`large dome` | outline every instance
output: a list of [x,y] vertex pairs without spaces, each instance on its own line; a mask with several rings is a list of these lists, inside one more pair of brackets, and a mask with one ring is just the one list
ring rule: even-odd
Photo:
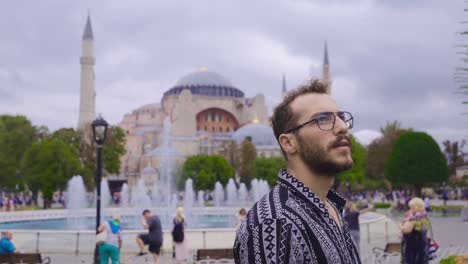
[[189,74],[185,76],[178,80],[174,86],[169,90],[164,93],[164,96],[171,95],[176,95],[181,94],[182,90],[186,89],[190,90],[192,94],[196,95],[215,96],[242,97],[244,97],[244,93],[240,90],[234,87],[228,79],[217,73],[208,71],[206,69],[202,69],[202,70]]
[[258,123],[251,123],[246,125],[245,125],[238,129],[232,136],[235,141],[239,142],[243,141],[247,137],[251,137],[253,144],[257,146],[277,146],[277,141],[274,135],[273,130],[271,127]]

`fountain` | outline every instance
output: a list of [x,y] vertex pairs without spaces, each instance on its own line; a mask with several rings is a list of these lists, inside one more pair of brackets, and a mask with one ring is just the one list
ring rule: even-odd
[[74,176],[69,180],[67,188],[67,202],[66,202],[68,210],[67,213],[67,226],[71,228],[72,227],[78,229],[85,229],[86,225],[86,219],[81,217],[82,213],[88,206],[86,195],[86,191],[83,180],[81,176]]
[[261,180],[255,179],[254,178],[251,182],[251,188],[250,193],[251,191],[251,196],[253,199],[252,203],[253,202],[255,202],[259,200],[266,194],[270,191],[270,189],[268,184],[265,180],[259,179]]
[[247,201],[248,196],[248,192],[245,184],[243,183],[241,183],[238,192],[239,202],[241,205],[245,205]]
[[147,188],[142,178],[137,181],[137,185],[133,188],[131,195],[131,201],[130,203],[133,208],[139,213],[146,209],[152,208],[151,207],[151,202],[150,198],[147,193]]
[[198,190],[197,199],[197,206],[200,207],[204,207],[205,205],[204,196],[205,192],[201,190],[199,192]]
[[220,182],[216,182],[215,185],[214,203],[215,206],[221,206],[223,204],[224,200],[224,192],[223,187]]
[[227,185],[226,190],[226,205],[231,206],[235,204],[238,199],[237,194],[237,190],[234,181],[234,179],[230,178]]
[[108,184],[107,179],[105,179],[105,178],[101,180],[101,208],[104,209],[109,207],[112,201]]
[[129,191],[127,183],[124,183],[122,187],[120,201],[120,207],[123,208],[127,208],[129,205]]
[[172,203],[171,194],[175,191],[173,187],[174,178],[172,174],[173,174],[174,161],[170,154],[173,153],[171,142],[171,123],[169,117],[165,117],[163,125],[162,142],[160,148],[162,155],[160,163],[160,176],[159,183],[161,186],[161,200],[167,207]]

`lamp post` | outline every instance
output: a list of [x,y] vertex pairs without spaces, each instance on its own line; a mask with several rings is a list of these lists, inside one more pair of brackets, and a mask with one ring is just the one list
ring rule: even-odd
[[[98,234],[98,227],[100,226],[101,192],[102,165],[102,144],[105,142],[108,124],[100,115],[92,122],[93,141],[97,144],[97,163],[95,180],[96,188],[96,234]],[[94,263],[96,264],[100,263],[98,245],[96,245],[94,255]]]

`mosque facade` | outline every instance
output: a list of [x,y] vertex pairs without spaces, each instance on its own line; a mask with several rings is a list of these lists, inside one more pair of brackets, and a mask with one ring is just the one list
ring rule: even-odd
[[147,182],[156,181],[161,170],[162,160],[169,155],[179,167],[187,157],[199,154],[218,154],[226,143],[233,140],[239,143],[249,135],[256,146],[258,156],[267,157],[281,156],[281,152],[269,123],[268,108],[266,104],[264,95],[260,94],[250,98],[246,97],[243,91],[232,84],[228,79],[221,75],[203,68],[179,79],[174,85],[165,92],[160,102],[142,106],[125,115],[119,125],[127,134],[126,148],[127,152],[122,159],[121,176],[126,177],[130,184],[141,177]]
[[[163,94],[161,101],[141,106],[126,114],[118,125],[126,132],[126,153],[121,159],[120,175],[112,176],[117,180],[127,181],[129,185],[134,185],[138,179],[143,179],[148,186],[158,180],[163,167],[167,166],[168,158],[174,167],[181,166],[186,158],[199,154],[219,154],[223,147],[232,140],[241,143],[246,137],[250,137],[257,150],[257,157],[277,157],[282,155],[280,148],[275,138],[270,124],[267,105],[263,94],[258,94],[252,97],[247,97],[241,88],[237,87],[227,78],[215,72],[203,68],[195,72],[190,73],[182,77]],[[90,18],[88,16],[83,37],[83,54],[81,60],[82,71],[81,76],[81,87],[80,110],[78,129],[94,119],[95,109],[93,37]],[[330,79],[327,49],[325,45],[323,76],[326,81]],[[283,81],[282,92],[284,96],[287,92],[285,78],[283,74]]]

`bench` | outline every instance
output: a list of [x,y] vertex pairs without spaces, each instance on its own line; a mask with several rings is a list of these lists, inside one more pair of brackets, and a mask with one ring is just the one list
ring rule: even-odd
[[399,259],[401,254],[401,243],[387,243],[384,249],[378,247],[374,247],[372,250],[374,254],[374,263],[390,263],[390,261]]
[[232,248],[227,248],[229,249],[198,249],[196,259],[197,257],[197,261],[211,259],[234,259],[234,253]]
[[40,253],[10,253],[8,254],[0,254],[0,264],[16,264],[20,263],[27,264],[35,264],[39,263],[44,264],[49,264],[50,262],[50,258],[48,257],[42,259]]

